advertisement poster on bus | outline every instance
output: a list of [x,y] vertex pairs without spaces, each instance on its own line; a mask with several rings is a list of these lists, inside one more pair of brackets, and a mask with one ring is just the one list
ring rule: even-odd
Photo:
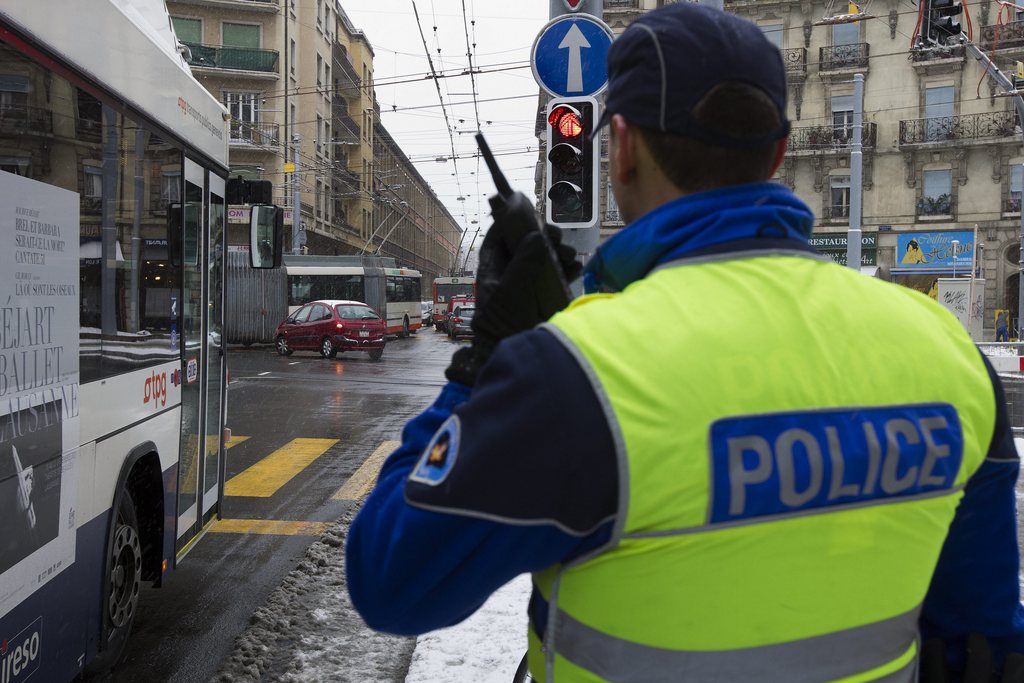
[[0,238],[7,242],[0,246],[0,617],[75,561],[75,513],[78,487],[79,399],[79,194],[6,172],[0,172]]

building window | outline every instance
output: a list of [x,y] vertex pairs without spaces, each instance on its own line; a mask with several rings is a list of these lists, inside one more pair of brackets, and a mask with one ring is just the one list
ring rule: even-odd
[[238,24],[225,22],[222,26],[222,45],[226,47],[235,47],[255,49],[260,48],[260,25]]
[[323,117],[319,114],[317,114],[315,124],[315,148],[319,154],[322,150],[322,141]]
[[27,156],[0,156],[0,171],[2,171],[24,177],[31,177],[31,159]]
[[951,186],[951,170],[946,168],[941,170],[926,170],[923,174],[923,195],[918,204],[918,216],[945,216],[952,215]]
[[323,26],[322,25],[321,13],[323,5],[323,0],[316,0],[316,23],[318,28]]
[[319,54],[317,54],[316,71],[316,82],[318,90],[323,87],[323,68],[324,64],[322,56]]
[[848,23],[846,24],[834,24],[832,27],[832,46],[838,46],[855,45],[860,42],[860,26],[856,23]]
[[771,43],[781,50],[784,45],[784,24],[780,23],[776,23],[772,24],[763,24],[759,26]]
[[29,79],[24,76],[13,74],[0,74],[0,122],[7,121],[25,121],[28,116],[28,95],[30,91]]
[[1011,164],[1010,169],[1010,180],[1008,204],[1006,210],[1009,212],[1021,212],[1022,188],[1024,184],[1024,166],[1017,164]]
[[291,39],[290,44],[290,71],[293,76],[296,72],[296,41],[293,39]]
[[953,86],[926,87],[925,96],[925,110],[924,115],[927,120],[925,130],[926,141],[933,141],[949,139],[953,136],[954,90]]
[[322,188],[323,184],[320,180],[316,180],[315,189],[315,213],[317,218],[321,217],[322,211],[322,199],[323,195]]
[[231,128],[230,132],[231,140],[263,143],[263,141],[257,139],[258,135],[259,109],[260,97],[259,93],[239,93],[225,92],[223,101],[229,110],[231,117]]
[[836,146],[846,146],[852,141],[853,129],[853,95],[846,95],[844,96],[833,96],[831,99],[832,121],[833,127],[833,141]]
[[103,194],[103,180],[102,169],[98,166],[93,166],[86,165],[82,167],[84,172],[83,186],[82,207],[86,210],[96,211],[101,210]]
[[831,219],[848,218],[850,213],[851,184],[849,175],[834,175],[830,177],[830,205],[826,213],[826,217]]
[[168,205],[181,202],[181,170],[164,170],[161,174],[160,197],[160,210],[163,211],[167,209]]
[[202,23],[201,19],[178,17],[171,17],[171,19],[175,34],[180,42],[202,44]]
[[610,222],[621,222],[622,220],[621,215],[612,188],[611,182],[609,181],[606,187],[606,220]]

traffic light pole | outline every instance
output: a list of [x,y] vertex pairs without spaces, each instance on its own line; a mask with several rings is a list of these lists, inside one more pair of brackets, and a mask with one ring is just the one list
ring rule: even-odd
[[[1010,93],[1017,93],[1014,83],[1006,76],[980,48],[963,37],[967,52],[984,66],[987,73],[1001,86]],[[1021,327],[1024,320],[1024,210],[1021,214],[1020,237],[1020,248],[1018,262],[1018,285],[1017,338],[1021,339]],[[1018,114],[1020,121],[1024,122],[1024,98],[1019,94],[1013,94],[1013,102]],[[977,242],[974,246],[975,254],[977,249]]]

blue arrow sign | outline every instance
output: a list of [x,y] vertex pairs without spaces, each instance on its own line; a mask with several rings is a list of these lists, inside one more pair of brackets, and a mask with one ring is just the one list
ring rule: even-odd
[[614,37],[609,27],[595,16],[581,15],[559,16],[547,24],[538,35],[534,43],[531,58],[534,76],[540,86],[552,95],[558,97],[583,96],[593,95],[603,90],[607,84],[607,55]]

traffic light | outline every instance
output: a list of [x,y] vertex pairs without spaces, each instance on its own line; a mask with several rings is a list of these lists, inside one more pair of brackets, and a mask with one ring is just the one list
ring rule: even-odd
[[947,44],[953,42],[949,39],[959,39],[961,32],[961,26],[954,18],[962,13],[963,8],[960,0],[931,0],[930,6],[931,10],[931,15],[929,23],[929,37],[939,44]]
[[599,140],[592,139],[593,128],[597,121],[597,101],[592,97],[554,99],[548,104],[546,126],[547,155],[546,170],[546,220],[552,225],[571,228],[591,227],[597,223],[598,211]]

